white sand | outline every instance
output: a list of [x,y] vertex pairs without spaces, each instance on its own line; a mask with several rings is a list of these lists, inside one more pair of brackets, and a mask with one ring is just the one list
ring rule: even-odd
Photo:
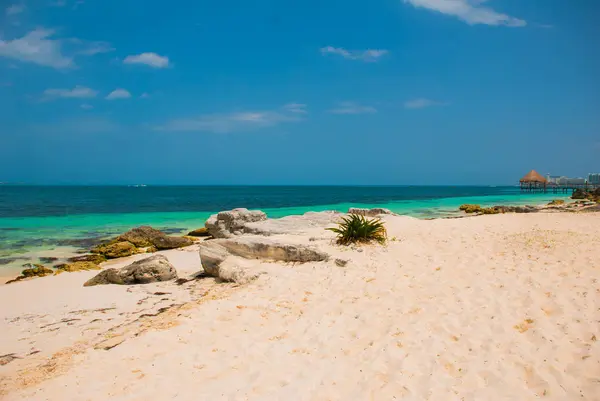
[[[12,353],[22,357],[0,367],[2,400],[344,400],[582,400],[600,400],[600,228],[600,214],[539,214],[525,215],[496,215],[463,219],[423,221],[404,217],[386,218],[390,238],[397,237],[387,247],[367,246],[361,251],[334,246],[327,239],[310,242],[333,255],[351,260],[345,268],[328,262],[287,265],[266,262],[259,266],[268,273],[249,285],[218,284],[210,277],[179,286],[169,283],[125,287],[109,286],[85,288],[80,285],[94,272],[74,273],[0,286],[2,329],[0,355]],[[195,247],[165,253],[183,276],[201,270]],[[81,319],[43,327],[75,316]],[[157,313],[160,307],[171,307],[156,316],[139,316]]]

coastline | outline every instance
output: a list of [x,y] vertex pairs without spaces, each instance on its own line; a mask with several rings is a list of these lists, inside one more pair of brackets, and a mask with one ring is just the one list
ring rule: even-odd
[[[0,243],[3,249],[0,253],[0,279],[5,281],[18,275],[25,263],[36,263],[47,264],[39,257],[57,257],[55,264],[64,263],[67,258],[85,251],[94,245],[137,226],[148,225],[170,234],[182,235],[191,230],[201,227],[209,216],[219,210],[196,212],[154,212],[115,214],[106,213],[98,214],[78,214],[58,216],[0,218]],[[277,218],[293,215],[301,215],[310,211],[336,210],[343,213],[351,207],[371,208],[376,207],[386,208],[396,213],[424,219],[434,218],[457,217],[463,215],[457,208],[464,203],[477,203],[483,206],[502,205],[542,205],[553,199],[567,199],[567,195],[526,195],[510,193],[504,195],[457,197],[383,202],[375,203],[341,203],[293,207],[261,208],[270,218]],[[10,258],[18,258],[10,263]]]
[[[423,220],[405,216],[383,215],[390,240],[386,246],[343,247],[332,244],[332,235],[320,223],[305,230],[272,235],[266,238],[287,243],[308,244],[330,254],[330,261],[299,263],[247,260],[246,268],[262,273],[247,284],[225,283],[210,277],[195,279],[201,268],[197,244],[184,248],[158,252],[170,260],[187,283],[166,282],[128,286],[110,285],[82,287],[97,271],[69,273],[0,286],[1,314],[7,328],[0,351],[6,363],[0,366],[0,392],[5,400],[79,400],[129,396],[156,401],[173,397],[214,399],[241,396],[245,399],[292,399],[300,393],[311,399],[389,399],[393,394],[444,401],[449,393],[481,399],[498,398],[531,400],[543,397],[549,400],[592,399],[600,389],[594,374],[600,361],[595,323],[599,320],[597,300],[600,213],[501,214],[459,219]],[[148,255],[140,254],[108,262],[102,268],[123,266]],[[337,266],[337,259],[348,261],[344,267]],[[200,391],[193,383],[203,382]]]

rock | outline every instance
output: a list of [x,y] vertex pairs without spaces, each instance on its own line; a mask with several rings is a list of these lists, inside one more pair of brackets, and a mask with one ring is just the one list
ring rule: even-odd
[[187,234],[188,236],[197,237],[206,237],[211,235],[206,227],[202,227],[195,230],[191,231]]
[[39,264],[31,265],[32,264],[27,264],[23,266],[28,266],[28,268],[24,269],[21,273],[25,278],[34,277],[43,277],[45,276],[54,274],[54,271]]
[[194,243],[190,240],[185,238],[168,236],[164,233],[149,226],[143,226],[132,229],[116,238],[117,241],[127,241],[137,247],[146,247],[155,246],[158,250],[171,249],[192,245],[190,244]]
[[343,267],[347,265],[348,261],[349,260],[336,258],[335,260],[335,264],[340,267]]
[[215,277],[219,277],[219,268],[225,259],[230,256],[229,252],[221,244],[214,241],[208,241],[202,243],[199,248],[199,254],[202,266],[207,275]]
[[41,257],[39,258],[42,263],[51,263],[56,261],[59,259],[56,257]]
[[100,254],[90,254],[86,255],[72,257],[67,259],[67,261],[72,263],[79,262],[90,262],[95,264],[99,264],[106,261],[107,260],[105,256]]
[[132,255],[138,253],[138,250],[134,244],[128,241],[119,241],[97,246],[91,250],[91,252],[102,255],[108,259],[120,258]]
[[55,266],[57,270],[55,274],[59,274],[63,272],[75,272],[80,271],[97,270],[102,269],[98,265],[92,262],[84,261],[76,262],[67,264],[63,264]]
[[571,199],[579,200],[580,199],[586,199],[589,197],[589,193],[586,190],[577,188],[579,189],[575,189],[573,193],[572,194]]
[[464,212],[469,214],[474,213],[479,213],[483,210],[482,209],[480,205],[472,204],[464,204],[459,207],[459,210],[464,211]]
[[534,213],[539,211],[539,209],[533,206],[527,205],[523,206],[494,206],[493,208],[497,210],[500,213]]
[[233,233],[237,231],[244,232],[244,228],[247,223],[262,221],[266,220],[267,218],[266,214],[261,211],[249,211],[248,209],[240,208],[229,211],[223,211],[211,216],[206,222],[205,225],[210,235],[216,238],[229,238],[233,236]]
[[154,246],[149,246],[151,247],[147,247],[145,251],[147,253],[154,253],[158,251],[158,249]]
[[562,205],[566,202],[565,201],[561,199],[555,199],[548,203],[549,206]]
[[167,281],[177,279],[177,273],[175,269],[165,256],[161,255],[156,255],[140,260],[120,269],[116,269],[112,268],[104,270],[94,277],[86,282],[83,286],[91,286],[109,284],[118,284],[122,285],[137,284],[145,284],[160,281]]
[[374,208],[370,209],[360,208],[349,208],[348,213],[349,214],[356,214],[361,215],[367,217],[375,217],[381,215],[393,215],[396,214],[392,212],[388,209],[382,208]]
[[256,236],[246,236],[238,238],[222,240],[218,243],[225,248],[228,252],[234,255],[249,259],[260,259],[289,262],[298,262],[302,263],[312,261],[323,261],[328,260],[329,255],[312,247],[296,244],[283,243],[268,238]]
[[502,212],[494,207],[490,207],[488,208],[481,208],[480,212],[483,214],[498,214]]
[[244,224],[244,233],[268,236],[272,235],[281,234],[301,235],[310,236],[321,235],[324,231],[323,229],[338,221],[341,213],[334,211],[326,211],[322,212],[308,212],[302,215],[292,215],[274,219],[269,219],[262,221]]

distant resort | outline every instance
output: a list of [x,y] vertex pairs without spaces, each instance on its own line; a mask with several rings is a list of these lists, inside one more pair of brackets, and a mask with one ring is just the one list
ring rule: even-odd
[[547,192],[550,190],[555,193],[582,190],[586,191],[600,188],[600,173],[589,173],[587,178],[572,178],[564,176],[554,176],[547,174],[545,178],[535,170],[531,170],[530,172],[520,179],[520,185],[521,191],[532,192]]

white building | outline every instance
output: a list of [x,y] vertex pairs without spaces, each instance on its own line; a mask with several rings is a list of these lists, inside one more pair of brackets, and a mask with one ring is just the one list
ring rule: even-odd
[[590,173],[588,176],[588,183],[597,185],[600,184],[600,173]]

